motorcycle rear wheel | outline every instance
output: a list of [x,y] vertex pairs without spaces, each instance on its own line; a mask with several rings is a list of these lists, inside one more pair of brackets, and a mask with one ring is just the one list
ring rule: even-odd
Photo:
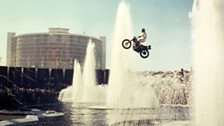
[[147,58],[149,55],[149,51],[147,50],[144,50],[140,51],[140,56],[143,58]]

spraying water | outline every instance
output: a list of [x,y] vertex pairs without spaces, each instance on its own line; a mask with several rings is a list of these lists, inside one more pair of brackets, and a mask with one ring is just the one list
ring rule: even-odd
[[73,102],[80,102],[82,100],[83,88],[83,83],[81,70],[80,63],[76,60],[75,59],[74,66],[74,74],[73,79],[72,83],[73,81],[72,88],[72,98]]
[[103,94],[103,88],[102,90],[101,86],[97,86],[96,81],[96,75],[95,70],[96,66],[95,59],[95,45],[90,38],[87,48],[85,62],[84,66],[83,77],[83,85],[84,83],[83,92],[83,97],[82,102],[94,103],[99,102],[105,102],[105,94]]
[[95,59],[95,46],[91,39],[90,39],[88,44],[87,47],[85,61],[84,65],[83,78],[84,86],[87,87],[91,87],[96,85],[95,72],[95,64],[96,66]]
[[195,99],[195,126],[224,126],[224,119],[223,121],[224,113],[224,79],[223,77],[224,73],[224,56],[223,58],[224,50],[224,35],[223,37],[224,29],[224,0],[195,0],[194,2],[192,14],[193,34],[193,71],[194,73],[193,80]]
[[112,57],[112,61],[109,82],[107,97],[107,106],[116,107],[126,106],[129,102],[130,98],[130,94],[126,91],[131,89],[127,89],[127,76],[128,72],[127,71],[127,67],[129,63],[125,62],[125,59],[127,62],[128,58],[124,56],[123,50],[121,46],[121,43],[124,38],[130,38],[131,28],[131,19],[130,15],[129,8],[126,3],[122,1],[119,6],[118,8],[116,20],[115,24],[114,37],[113,44]]
[[127,51],[122,48],[121,43],[125,38],[130,38],[134,36],[132,36],[131,17],[129,7],[125,2],[126,1],[121,1],[118,8],[114,33],[113,51],[112,58],[111,71],[109,81],[109,85],[107,91],[107,106],[117,108],[143,107],[152,107],[152,102],[156,103],[155,102],[155,96],[154,92],[151,87],[151,85],[147,85],[141,84],[141,77],[136,75],[131,69],[133,64],[132,60],[127,57],[129,57]]
[[61,91],[58,99],[62,101],[84,102],[90,103],[91,102],[95,103],[96,102],[105,102],[105,90],[107,89],[101,86],[97,86],[96,83],[95,64],[95,46],[91,39],[90,39],[88,44],[87,47],[85,60],[83,74],[82,76],[81,69],[79,62],[75,60],[74,65],[74,70],[72,86],[69,87]]
[[59,95],[58,99],[61,101],[72,101],[77,102],[81,101],[82,97],[82,81],[81,68],[79,63],[76,59],[74,62],[74,68],[73,66],[74,70],[73,79],[72,86],[70,86],[62,90]]
[[83,89],[84,91],[83,98],[83,102],[89,102],[95,100],[94,93],[95,91],[94,90],[96,85],[95,72],[95,60],[94,47],[95,45],[93,44],[91,39],[90,39],[88,44],[87,47],[85,61],[84,65],[83,78],[84,85]]

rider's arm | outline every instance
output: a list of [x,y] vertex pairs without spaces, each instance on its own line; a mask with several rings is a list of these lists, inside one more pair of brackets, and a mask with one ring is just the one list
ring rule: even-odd
[[144,34],[142,33],[137,37],[139,38],[143,37]]

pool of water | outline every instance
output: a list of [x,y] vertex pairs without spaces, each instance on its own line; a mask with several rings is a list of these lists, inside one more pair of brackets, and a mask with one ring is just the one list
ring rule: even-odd
[[162,105],[156,108],[113,108],[104,106],[104,104],[100,103],[81,103],[63,102],[59,102],[61,103],[47,105],[33,106],[29,106],[29,108],[36,108],[40,109],[44,111],[49,110],[53,110],[65,113],[64,117],[56,119],[46,119],[45,121],[32,123],[26,125],[39,126],[95,126],[190,126],[191,124],[190,120],[191,114],[190,116],[191,106],[175,105]]
[[66,102],[68,103],[63,103],[61,109],[65,114],[65,125],[74,126],[78,125],[83,126],[110,126],[108,125],[117,126],[136,126],[136,125],[140,126],[144,126],[149,125],[154,126],[167,125],[172,123],[173,124],[180,122],[179,125],[184,124],[184,126],[190,125],[190,107],[188,106],[164,105],[157,108],[110,108],[106,107],[101,104],[88,104],[72,103]]

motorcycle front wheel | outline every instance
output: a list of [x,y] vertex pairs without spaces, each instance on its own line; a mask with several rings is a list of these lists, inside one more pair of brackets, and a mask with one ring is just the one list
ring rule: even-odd
[[130,48],[132,43],[131,44],[131,40],[127,39],[126,39],[122,41],[122,44],[123,48],[128,49]]
[[144,50],[140,51],[140,56],[143,58],[147,58],[149,55],[149,51],[147,50]]

